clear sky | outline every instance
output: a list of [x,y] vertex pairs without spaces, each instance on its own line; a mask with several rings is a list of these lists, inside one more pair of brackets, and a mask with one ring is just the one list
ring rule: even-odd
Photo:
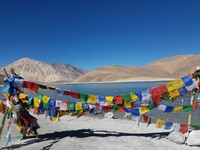
[[21,58],[26,57],[50,63],[56,62],[65,63],[69,63],[74,66],[90,70],[99,67],[113,64],[127,66],[142,66],[159,59],[172,56],[186,54],[200,54],[200,0],[0,0],[0,66],[5,66]]

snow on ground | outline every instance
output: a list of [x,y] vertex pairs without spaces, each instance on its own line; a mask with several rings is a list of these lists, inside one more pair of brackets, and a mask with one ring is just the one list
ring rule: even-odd
[[[181,145],[171,142],[167,137],[170,132],[169,130],[159,129],[155,128],[155,124],[151,124],[148,128],[146,124],[140,123],[139,128],[137,124],[131,120],[121,119],[109,119],[103,118],[103,119],[92,117],[82,117],[78,118],[69,116],[60,117],[61,121],[57,123],[51,122],[42,115],[41,116],[37,116],[39,124],[42,126],[38,131],[40,135],[38,139],[32,137],[22,140],[19,139],[19,135],[17,130],[15,124],[12,124],[12,136],[11,149],[30,150],[41,150],[39,149],[48,150],[66,149],[75,150],[103,150],[101,149],[108,150],[131,150],[135,149],[140,150],[156,150],[154,149],[163,150],[196,150],[200,147],[192,147],[185,145]],[[10,149],[10,147],[6,148],[2,148],[5,144],[6,140],[6,131],[7,123],[4,129],[2,138],[0,142],[0,148],[5,149]]]

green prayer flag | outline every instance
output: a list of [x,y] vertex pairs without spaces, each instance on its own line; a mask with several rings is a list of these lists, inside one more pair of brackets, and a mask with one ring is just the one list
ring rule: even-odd
[[183,106],[183,112],[191,112],[193,109],[192,105],[186,105],[188,106]]
[[169,95],[166,93],[162,95],[163,99],[166,101],[170,100],[169,99]]
[[38,93],[37,97],[40,101],[41,99],[42,101],[43,95]]
[[84,101],[86,102],[88,99],[89,95],[87,94],[79,93],[79,98]]
[[150,117],[147,124],[147,128],[151,123],[151,118]]
[[128,102],[132,101],[132,98],[130,94],[124,94],[122,97],[124,101],[124,102]]
[[43,106],[44,109],[48,109],[48,103],[46,103],[42,102]]
[[195,130],[200,130],[200,125],[191,125],[189,126]]
[[149,110],[153,110],[151,109],[155,108],[155,105],[153,101],[151,101],[148,107]]
[[124,106],[120,105],[114,104],[112,107],[113,111],[116,111],[120,108]]
[[75,104],[73,103],[69,103],[68,108],[68,110],[73,111],[75,110]]
[[42,89],[47,89],[47,86],[45,85],[38,84],[38,87]]
[[195,78],[199,78],[200,80],[200,72],[197,72],[194,76]]

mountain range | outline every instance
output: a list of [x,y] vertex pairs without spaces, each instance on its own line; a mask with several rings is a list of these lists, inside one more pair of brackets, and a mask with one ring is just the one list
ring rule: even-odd
[[[79,82],[96,82],[119,81],[126,81],[141,80],[164,79],[169,78],[167,79],[177,78],[181,77],[195,71],[196,67],[200,65],[200,55],[181,55],[177,56],[161,59],[151,63],[145,66],[140,67],[130,66],[126,66],[112,65],[100,67],[90,71],[85,71],[87,70],[81,68],[77,68],[69,64],[65,64],[57,63],[50,64],[43,62],[27,58],[23,58],[5,67],[9,74],[10,68],[14,68],[15,72],[26,80],[45,83],[69,83],[74,82],[72,83]],[[0,81],[1,83],[4,77],[1,72],[0,77]]]

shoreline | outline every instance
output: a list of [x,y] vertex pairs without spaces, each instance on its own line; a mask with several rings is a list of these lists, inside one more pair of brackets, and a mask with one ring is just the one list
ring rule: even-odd
[[[163,82],[161,81],[165,82],[165,81],[167,82],[172,80],[176,80],[175,79],[169,78],[163,78],[147,79],[143,79],[139,78],[141,79],[121,79],[114,81],[108,81],[92,82],[54,82],[50,83],[44,82],[45,83],[40,82],[30,81],[32,82],[40,84],[49,85],[56,85],[71,84],[105,84],[109,83],[107,84],[112,83],[121,83],[136,82]],[[5,85],[1,84],[0,83],[0,87],[2,87]]]

